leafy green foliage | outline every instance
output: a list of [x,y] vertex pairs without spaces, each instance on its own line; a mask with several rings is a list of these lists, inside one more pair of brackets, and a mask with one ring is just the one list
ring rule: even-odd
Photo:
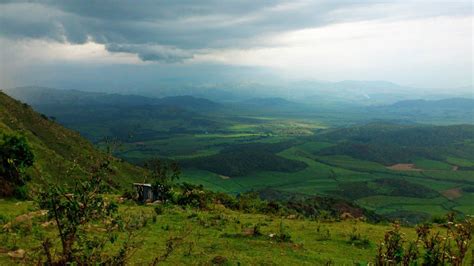
[[277,203],[279,206],[280,212],[290,215],[298,215],[309,218],[321,220],[338,220],[343,213],[349,214],[353,217],[365,217],[368,221],[377,222],[381,221],[382,217],[369,210],[363,208],[352,202],[340,198],[317,196],[310,196],[302,194],[281,192],[273,189],[265,189],[259,191],[260,198],[270,201],[268,204]]
[[[447,218],[446,229],[446,235],[442,236],[440,231],[432,232],[432,225],[424,224],[416,227],[417,239],[414,241],[407,241],[406,237],[400,230],[400,226],[397,222],[393,225],[393,229],[386,232],[384,239],[378,247],[376,258],[376,265],[398,264],[407,265],[416,265],[422,259],[422,265],[462,265],[469,249],[472,238],[473,224],[470,218],[460,222],[454,222],[454,215],[449,214]],[[424,250],[419,250],[421,246]]]
[[[48,210],[48,218],[55,221],[61,243],[62,249],[61,255],[56,259],[52,253],[52,240],[48,238],[44,239],[42,244],[46,255],[48,264],[58,264],[75,263],[79,264],[104,263],[111,258],[104,258],[102,253],[107,242],[114,243],[117,237],[116,230],[121,223],[120,218],[117,213],[118,209],[118,205],[105,199],[101,194],[103,186],[102,179],[108,167],[108,162],[98,166],[89,180],[78,183],[70,190],[62,186],[49,185],[39,196],[38,201],[40,208]],[[91,224],[99,225],[106,231],[106,235],[94,236],[88,230]],[[124,252],[123,249],[120,254]]]
[[418,257],[418,251],[415,244],[409,244],[408,249],[405,245],[406,239],[404,235],[400,230],[400,224],[395,223],[392,230],[387,231],[385,234],[384,239],[378,248],[376,258],[376,265],[386,265],[391,264],[396,265],[401,264],[406,265],[410,265],[410,262],[416,261]]
[[180,171],[178,164],[174,162],[169,163],[158,159],[154,159],[147,162],[145,166],[150,169],[151,173],[152,185],[152,190],[155,197],[159,200],[163,202],[170,200],[172,196],[172,192],[173,182],[178,179],[179,179]]
[[196,208],[205,209],[212,199],[212,195],[205,192],[202,186],[196,186],[186,183],[180,184],[181,193],[178,197],[177,204],[183,206],[190,206]]
[[4,134],[0,132],[0,181],[5,182],[5,187],[0,190],[0,196],[11,196],[11,192],[8,191],[8,184],[12,184],[14,187],[14,191],[16,191],[16,195],[22,198],[26,198],[26,192],[24,186],[28,178],[25,174],[25,170],[29,167],[33,165],[34,159],[34,155],[25,137],[17,135]]
[[354,227],[352,231],[349,235],[348,244],[361,248],[367,248],[371,246],[370,240],[365,236],[361,235],[360,231],[359,233],[356,227]]

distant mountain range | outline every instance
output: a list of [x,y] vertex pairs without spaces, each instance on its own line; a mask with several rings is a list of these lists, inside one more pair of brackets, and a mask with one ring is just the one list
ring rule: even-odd
[[20,87],[4,90],[5,93],[16,99],[26,102],[34,106],[48,106],[52,105],[69,106],[117,106],[130,107],[145,106],[149,105],[154,106],[169,106],[176,107],[188,110],[207,110],[220,107],[218,103],[206,99],[189,96],[174,96],[159,98],[148,97],[137,95],[131,95],[113,94],[94,92],[88,92],[76,90],[65,90],[41,87]]
[[431,109],[459,109],[470,110],[468,109],[474,110],[474,99],[464,98],[448,98],[450,99],[434,100],[430,101],[421,99],[417,100],[410,100],[400,101],[391,105],[385,107],[388,108],[401,108],[418,109],[422,109],[426,110]]
[[[286,80],[275,77],[269,80],[256,80],[217,82],[186,82],[174,81],[170,83],[157,83],[152,87],[142,88],[138,86],[134,88],[125,87],[121,89],[116,87],[112,89],[101,87],[102,88],[87,87],[86,91],[140,95],[155,98],[160,98],[174,96],[192,96],[198,98],[205,98],[215,102],[225,103],[230,102],[237,102],[257,98],[283,98],[295,102],[311,104],[316,104],[320,106],[330,106],[343,104],[347,105],[364,106],[390,104],[403,100],[421,99],[434,100],[459,97],[466,98],[474,98],[474,88],[471,86],[439,89],[435,88],[418,88],[385,81],[368,81],[348,80],[337,82],[332,82],[312,80]],[[65,84],[64,88],[69,89],[86,90],[74,84]]]
[[249,105],[266,106],[264,107],[271,106],[280,106],[295,105],[299,105],[299,103],[292,102],[280,97],[273,97],[269,98],[254,98],[247,100],[239,102],[241,104],[245,105]]
[[[36,87],[23,87],[5,90],[8,95],[34,106],[38,110],[50,116],[57,117],[59,121],[69,126],[86,121],[102,123],[120,117],[122,121],[128,120],[158,119],[163,121],[172,119],[176,121],[175,128],[194,120],[210,122],[209,115],[246,116],[289,115],[303,117],[312,117],[316,116],[323,120],[331,120],[331,116],[341,113],[346,118],[357,119],[361,121],[380,120],[401,120],[409,122],[425,122],[438,124],[473,123],[474,111],[474,98],[459,98],[461,97],[438,99],[413,99],[394,101],[406,97],[393,94],[388,94],[391,89],[402,91],[401,87],[395,84],[384,82],[361,82],[348,81],[337,83],[329,83],[325,93],[319,90],[320,95],[312,93],[310,89],[314,82],[296,84],[301,88],[305,88],[309,96],[303,99],[294,94],[289,97],[280,97],[281,92],[275,91],[274,96],[266,97],[233,98],[235,101],[215,101],[190,95],[171,96],[159,98],[136,95],[127,95]],[[239,91],[245,91],[252,86],[252,83],[243,84]],[[386,87],[378,95],[374,89],[377,85]],[[354,86],[352,90],[338,90],[339,86],[345,87]],[[270,89],[265,86],[262,90]],[[299,88],[298,92],[305,91]]]

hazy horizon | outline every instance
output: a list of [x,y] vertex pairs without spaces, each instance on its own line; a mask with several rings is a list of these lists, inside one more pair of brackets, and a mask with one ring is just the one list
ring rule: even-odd
[[118,4],[104,1],[94,3],[50,1],[31,2],[25,1],[6,2],[0,3],[0,44],[1,50],[0,87],[5,88],[34,85],[59,88],[114,92],[154,91],[164,88],[242,83],[281,84],[298,82],[387,81],[406,87],[425,89],[434,93],[463,92],[472,92],[473,80],[472,26],[473,12],[471,1],[363,1],[356,3],[345,1],[272,1],[268,2],[240,1],[224,2],[214,1],[179,3],[147,1],[136,4],[132,1],[122,1]]

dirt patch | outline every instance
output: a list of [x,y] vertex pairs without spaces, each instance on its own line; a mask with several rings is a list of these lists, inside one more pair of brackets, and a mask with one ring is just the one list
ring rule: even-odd
[[231,178],[228,176],[223,175],[219,175],[221,179],[226,179],[224,180],[229,179]]
[[36,211],[25,214],[20,215],[16,217],[13,221],[8,223],[3,226],[3,229],[8,230],[12,227],[12,223],[23,223],[28,221],[34,218],[46,215],[49,212],[45,210],[38,210],[40,211]]
[[442,195],[447,198],[451,200],[457,199],[458,198],[462,196],[462,192],[461,188],[454,188],[452,189],[446,190],[441,192]]
[[387,167],[388,169],[398,171],[422,171],[422,169],[416,168],[415,164],[397,164]]

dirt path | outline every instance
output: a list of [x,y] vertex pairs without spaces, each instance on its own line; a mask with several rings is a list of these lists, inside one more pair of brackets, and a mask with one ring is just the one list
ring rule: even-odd
[[461,188],[453,188],[441,192],[442,195],[450,200],[453,200],[458,198],[462,196],[462,192]]

